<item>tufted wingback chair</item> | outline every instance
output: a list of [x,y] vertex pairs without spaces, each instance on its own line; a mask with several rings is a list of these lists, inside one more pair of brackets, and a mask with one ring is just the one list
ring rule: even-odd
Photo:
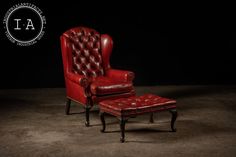
[[83,105],[85,109],[86,120],[85,125],[89,127],[89,112],[92,106],[97,103],[103,100],[109,99],[113,99],[123,97],[127,97],[131,96],[135,94],[132,82],[134,78],[134,73],[132,72],[112,69],[109,62],[111,53],[112,53],[113,43],[112,39],[109,35],[103,34],[102,35],[93,29],[84,27],[77,27],[69,30],[64,33],[60,37],[65,80],[67,99],[66,105],[65,112],[68,116],[70,110],[70,106],[71,100]]

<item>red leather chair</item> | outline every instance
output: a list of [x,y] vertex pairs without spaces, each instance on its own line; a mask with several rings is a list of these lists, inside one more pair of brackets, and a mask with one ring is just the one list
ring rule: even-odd
[[86,120],[85,125],[89,127],[89,112],[92,106],[97,103],[103,100],[116,98],[127,97],[135,95],[133,84],[134,74],[133,72],[120,70],[112,69],[109,62],[111,53],[112,53],[113,43],[112,39],[109,35],[103,34],[102,35],[93,29],[84,27],[77,27],[69,30],[62,34],[60,38],[61,42],[61,46],[63,62],[67,99],[65,112],[68,116],[69,113],[71,100],[83,105],[85,109],[86,116]]

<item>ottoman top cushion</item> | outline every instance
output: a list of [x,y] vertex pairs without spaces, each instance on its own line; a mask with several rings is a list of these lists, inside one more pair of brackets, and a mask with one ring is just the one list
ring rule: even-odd
[[150,94],[144,94],[146,95],[138,96],[134,96],[126,98],[121,98],[113,100],[106,100],[99,103],[100,107],[102,108],[106,108],[111,109],[117,111],[121,111],[140,110],[144,110],[148,108],[162,107],[165,106],[172,105],[176,104],[176,101],[171,99],[161,97],[156,95]]

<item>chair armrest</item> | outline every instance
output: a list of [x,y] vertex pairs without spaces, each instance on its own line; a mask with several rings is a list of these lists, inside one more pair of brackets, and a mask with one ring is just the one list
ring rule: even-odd
[[108,69],[106,72],[106,74],[107,76],[116,80],[118,80],[128,82],[132,82],[135,77],[135,74],[133,72],[129,71],[122,70],[112,69]]
[[89,86],[89,80],[85,77],[81,75],[72,73],[71,72],[67,72],[66,77],[67,78],[75,83],[77,83],[83,87],[86,88]]

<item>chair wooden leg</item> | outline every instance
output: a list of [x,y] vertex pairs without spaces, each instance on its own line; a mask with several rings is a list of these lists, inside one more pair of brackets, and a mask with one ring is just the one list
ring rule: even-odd
[[85,126],[88,127],[90,126],[89,115],[91,107],[87,105],[85,107],[85,113],[86,119]]
[[177,114],[177,110],[176,109],[172,109],[173,110],[170,110],[171,115],[172,114],[171,124],[171,128],[173,132],[176,132],[177,130],[174,126],[175,120],[176,122]]
[[68,98],[67,97],[65,108],[65,114],[68,115],[69,115],[70,109],[71,100]]
[[100,112],[99,115],[100,113],[100,117],[102,124],[102,129],[99,131],[104,132],[105,132],[106,127],[104,115],[104,112]]
[[121,116],[120,123],[120,129],[121,133],[120,142],[122,142],[122,144],[125,140],[125,122],[126,122],[124,118],[122,117]]

